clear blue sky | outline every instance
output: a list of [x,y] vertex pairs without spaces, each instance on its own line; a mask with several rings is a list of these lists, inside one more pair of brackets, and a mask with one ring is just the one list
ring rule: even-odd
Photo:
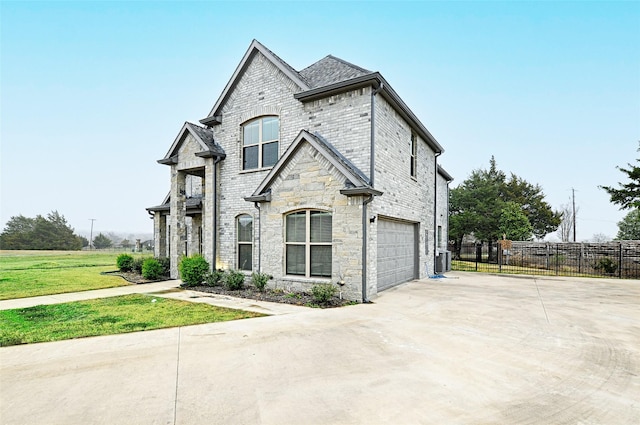
[[486,168],[493,154],[500,169],[541,185],[549,203],[556,209],[570,201],[571,187],[576,189],[578,240],[589,239],[597,232],[613,237],[624,214],[597,185],[615,185],[625,176],[614,167],[635,161],[640,135],[640,1],[594,1],[354,2],[88,2],[0,2],[1,23],[1,183],[0,226],[14,215],[34,216],[58,209],[78,232],[90,229],[90,218],[96,218],[94,232],[153,232],[145,207],[159,204],[169,189],[169,168],[156,163],[167,151],[185,120],[196,122],[208,113],[254,37],[298,70],[330,54],[382,74],[446,150],[439,162],[455,177],[454,186],[464,180],[473,169]]

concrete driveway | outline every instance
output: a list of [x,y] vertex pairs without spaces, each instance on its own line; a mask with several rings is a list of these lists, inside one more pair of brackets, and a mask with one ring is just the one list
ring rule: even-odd
[[302,309],[292,313],[255,319],[60,342],[0,348],[1,424],[483,424],[637,424],[640,420],[640,281],[581,279],[520,278],[450,272],[449,278],[416,281],[388,290],[370,304],[330,310]]

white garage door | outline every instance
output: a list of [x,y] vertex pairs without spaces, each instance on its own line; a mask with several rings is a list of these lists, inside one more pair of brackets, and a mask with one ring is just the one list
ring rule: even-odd
[[380,291],[416,278],[417,262],[417,224],[383,219],[378,219],[378,226],[377,271],[377,289]]

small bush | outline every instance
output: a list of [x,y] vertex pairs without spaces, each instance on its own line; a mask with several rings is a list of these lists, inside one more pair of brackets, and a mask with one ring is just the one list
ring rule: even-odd
[[333,297],[334,297],[337,291],[337,287],[331,284],[328,283],[324,284],[317,284],[312,287],[312,294],[315,301],[320,304],[325,304]]
[[268,281],[273,277],[269,275],[264,273],[252,273],[251,278],[254,285],[260,292],[264,292],[266,286],[268,282]]
[[166,257],[157,257],[156,259],[162,268],[162,276],[169,276],[170,274],[170,258]]
[[142,267],[142,275],[145,279],[154,280],[159,279],[162,275],[163,270],[162,266],[158,260],[154,258],[148,258],[144,260]]
[[597,270],[601,270],[605,273],[610,274],[614,274],[617,270],[618,266],[612,259],[608,257],[605,257],[598,260],[594,267]]
[[185,286],[196,286],[201,284],[209,270],[209,263],[200,255],[192,255],[194,256],[185,257],[180,261],[179,266],[180,277]]
[[245,275],[241,272],[233,270],[229,270],[224,276],[224,281],[227,289],[232,290],[238,290],[242,289],[244,285]]
[[132,271],[133,271],[140,274],[142,273],[142,266],[145,259],[145,257],[138,257],[133,260],[132,267]]
[[216,286],[220,285],[222,280],[224,276],[224,272],[221,270],[216,270],[214,271],[206,274],[204,282],[206,286]]
[[120,271],[124,272],[128,272],[132,270],[133,266],[134,259],[131,255],[127,254],[121,254],[117,257],[116,262],[117,266]]

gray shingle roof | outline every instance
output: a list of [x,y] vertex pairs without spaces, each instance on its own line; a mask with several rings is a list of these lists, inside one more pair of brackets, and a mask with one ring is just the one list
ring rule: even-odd
[[[197,196],[195,197],[190,197],[186,198],[186,210],[196,210],[202,208],[202,196]],[[170,198],[168,195],[165,199],[165,203],[155,206],[146,208],[146,210],[151,212],[168,211],[170,210]]]
[[369,74],[372,72],[340,59],[329,55],[300,71],[299,75],[308,83],[311,88],[317,88]]
[[207,146],[209,150],[220,155],[224,155],[225,153],[223,149],[220,145],[216,143],[214,139],[212,130],[189,122],[186,122],[187,127],[201,139]]

